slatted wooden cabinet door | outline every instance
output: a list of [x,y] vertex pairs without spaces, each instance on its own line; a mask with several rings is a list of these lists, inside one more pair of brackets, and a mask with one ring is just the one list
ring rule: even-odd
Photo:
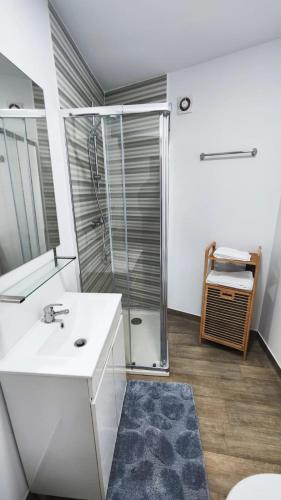
[[201,338],[215,341],[228,346],[243,350],[247,341],[249,332],[252,294],[239,290],[213,285],[206,285],[205,292],[205,297],[203,310]]

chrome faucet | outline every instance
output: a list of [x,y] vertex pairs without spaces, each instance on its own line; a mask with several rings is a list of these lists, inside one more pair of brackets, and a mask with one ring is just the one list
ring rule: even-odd
[[56,318],[57,315],[65,314],[69,314],[69,309],[60,310],[58,311],[54,311],[54,307],[57,306],[61,306],[64,304],[50,304],[46,306],[45,306],[43,310],[43,315],[42,322],[49,324],[50,323],[57,322],[61,322],[62,320],[58,318],[57,320]]

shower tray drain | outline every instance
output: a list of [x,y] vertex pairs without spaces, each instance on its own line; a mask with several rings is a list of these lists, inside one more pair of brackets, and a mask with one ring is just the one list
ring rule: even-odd
[[74,346],[79,348],[84,346],[85,344],[86,346],[87,340],[83,338],[80,338],[78,339],[74,342]]
[[136,317],[132,319],[131,322],[133,325],[140,325],[142,323],[142,319],[137,317]]

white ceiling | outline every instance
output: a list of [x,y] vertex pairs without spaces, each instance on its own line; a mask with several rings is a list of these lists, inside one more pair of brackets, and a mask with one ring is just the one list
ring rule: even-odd
[[281,0],[69,0],[51,0],[54,6],[99,82],[105,90],[115,88],[182,68],[268,41],[281,36]]

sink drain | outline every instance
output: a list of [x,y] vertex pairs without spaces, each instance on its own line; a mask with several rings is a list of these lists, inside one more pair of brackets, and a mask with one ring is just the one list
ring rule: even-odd
[[136,317],[132,319],[131,322],[133,325],[140,325],[142,323],[142,319],[137,317]]
[[74,346],[76,347],[80,347],[84,346],[87,342],[88,341],[84,338],[80,338],[78,339],[74,342]]

